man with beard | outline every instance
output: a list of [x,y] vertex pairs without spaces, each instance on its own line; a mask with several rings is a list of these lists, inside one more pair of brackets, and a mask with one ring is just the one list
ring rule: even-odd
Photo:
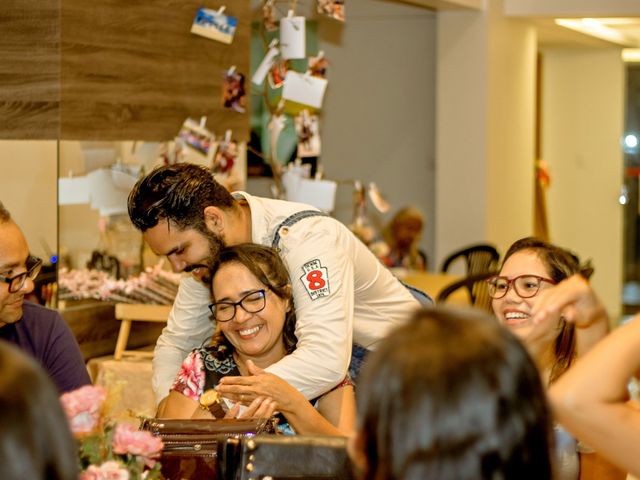
[[30,254],[28,245],[20,229],[0,201],[0,340],[12,343],[36,359],[45,369],[62,394],[91,383],[77,342],[68,326],[56,311],[48,309],[23,299],[34,290],[34,281],[43,262]]
[[[209,268],[215,263],[221,246],[252,242],[277,248],[289,271],[296,315],[297,350],[266,369],[296,387],[310,400],[334,387],[345,378],[353,349],[356,363],[396,324],[403,323],[420,303],[343,224],[307,205],[252,196],[244,192],[230,193],[214,180],[210,171],[194,164],[181,163],[157,168],[136,183],[129,196],[128,206],[130,218],[152,250],[158,255],[167,257],[175,271],[191,272],[181,282],[167,325],[156,345],[153,363],[153,387],[158,402],[166,396],[184,359],[192,349],[200,346],[211,337],[213,330],[208,305],[211,301]],[[255,397],[255,391],[247,377],[226,377],[217,390],[227,398],[246,403]],[[260,326],[256,323],[257,331],[244,332],[245,336],[260,335]]]

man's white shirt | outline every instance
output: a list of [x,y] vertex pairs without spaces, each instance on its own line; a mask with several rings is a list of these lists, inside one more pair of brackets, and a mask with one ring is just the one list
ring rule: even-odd
[[[312,399],[331,389],[345,378],[351,355],[352,342],[372,350],[393,326],[405,322],[420,303],[341,222],[326,216],[313,216],[299,221],[291,226],[280,230],[279,250],[290,276],[297,320],[296,325],[297,347],[294,352],[266,369],[279,376],[301,391],[306,398]],[[185,357],[195,348],[207,343],[212,335],[214,327],[208,305],[211,301],[209,288],[190,275],[184,275],[165,328],[156,345],[153,362],[153,388],[158,402],[167,395]],[[316,209],[307,205],[252,196],[243,192],[235,192],[233,196],[247,200],[251,211],[252,242],[271,246],[277,228],[287,217],[299,211]]]

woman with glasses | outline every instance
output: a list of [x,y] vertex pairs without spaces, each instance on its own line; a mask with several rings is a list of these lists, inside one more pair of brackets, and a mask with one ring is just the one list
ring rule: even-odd
[[[185,360],[168,397],[159,405],[158,418],[211,418],[211,416],[233,418],[270,417],[276,410],[284,415],[289,425],[278,425],[284,433],[346,435],[352,431],[355,415],[355,400],[353,386],[348,379],[313,402],[308,401],[292,386],[280,378],[262,370],[295,351],[297,340],[295,333],[295,316],[288,272],[274,249],[254,244],[244,244],[222,249],[219,260],[212,270],[213,301],[210,308],[217,327],[210,345],[196,349]],[[226,381],[222,377],[236,377],[228,387],[240,401],[234,404],[218,397],[215,387]]]
[[[533,237],[527,237],[515,242],[506,253],[499,275],[488,279],[489,293],[492,298],[492,307],[499,320],[524,342],[537,365],[545,385],[550,386],[565,372],[578,356],[584,353],[607,333],[600,324],[577,331],[574,324],[559,316],[544,322],[532,322],[532,312],[539,294],[574,274],[579,274],[588,279],[594,271],[589,262],[583,265],[574,253]],[[586,447],[580,446],[562,430],[557,428],[557,445],[560,467],[559,480],[585,478],[596,469],[610,472],[609,476],[601,475],[597,478],[624,478],[624,474],[618,471],[596,455],[577,455],[578,448],[583,453],[592,452]]]

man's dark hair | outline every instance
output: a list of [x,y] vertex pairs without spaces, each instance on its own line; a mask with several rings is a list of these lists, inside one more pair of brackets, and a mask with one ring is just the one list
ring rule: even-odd
[[9,221],[11,220],[11,216],[9,211],[5,208],[2,202],[0,200],[0,223],[4,223]]
[[143,178],[138,181],[131,191],[128,198],[128,210],[130,218],[135,227],[143,232],[156,226],[160,221],[164,219],[181,229],[194,228],[201,231],[205,231],[204,218],[204,210],[208,205],[226,209],[233,207],[233,197],[224,187],[214,180],[212,173],[206,168],[191,163],[180,163],[156,168]]

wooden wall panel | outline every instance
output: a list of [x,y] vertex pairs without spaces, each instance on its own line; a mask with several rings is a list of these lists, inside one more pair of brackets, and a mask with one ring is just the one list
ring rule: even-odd
[[[220,99],[223,71],[234,65],[247,77],[249,66],[250,7],[249,0],[228,1],[226,13],[240,18],[233,44],[229,45],[194,35],[189,32],[197,8],[204,5],[201,0],[98,0],[89,2],[85,0],[61,0],[61,138],[81,140],[168,140],[175,136],[185,118],[207,115],[209,128],[220,134],[230,127],[237,138],[248,138],[249,115],[222,108]],[[208,2],[204,6],[217,9],[221,4]]]
[[59,50],[60,29],[59,24],[59,0],[3,0],[0,9],[0,139],[56,139],[59,134],[59,81],[60,73]]

